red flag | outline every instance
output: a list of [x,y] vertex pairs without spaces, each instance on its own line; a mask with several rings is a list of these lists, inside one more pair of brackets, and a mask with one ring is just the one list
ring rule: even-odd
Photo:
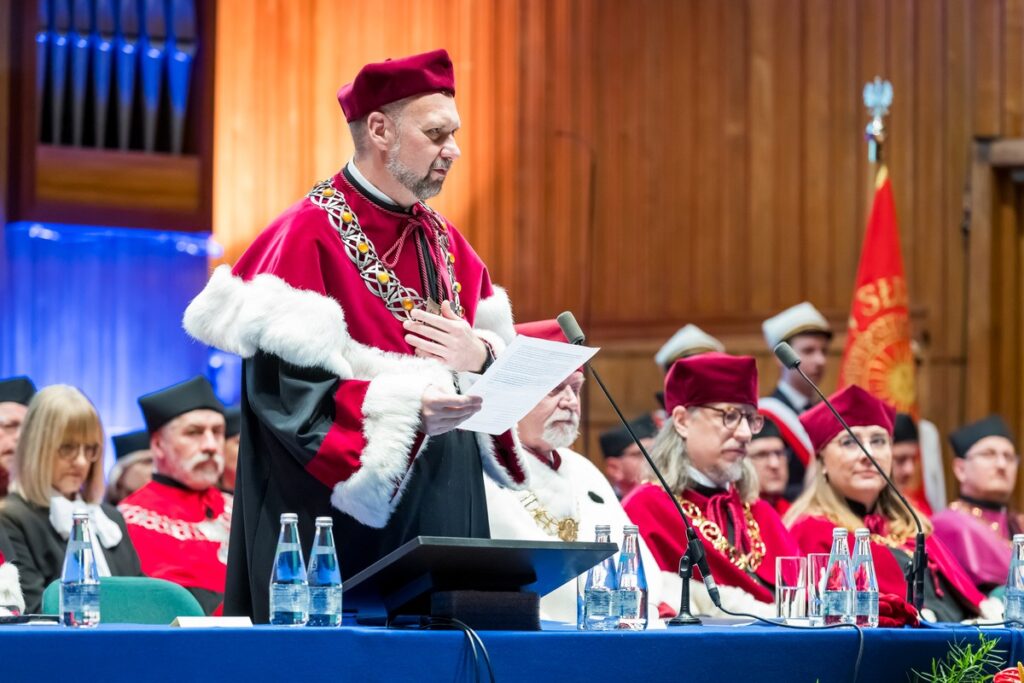
[[917,416],[915,368],[911,345],[908,295],[899,237],[899,230],[892,190],[886,167],[882,166],[877,173],[875,194],[868,222],[855,284],[847,337],[839,378],[839,387],[855,383],[902,412]]

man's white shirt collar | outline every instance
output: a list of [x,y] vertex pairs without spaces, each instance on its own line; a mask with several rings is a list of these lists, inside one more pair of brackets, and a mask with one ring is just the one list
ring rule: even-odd
[[348,163],[346,167],[349,172],[362,188],[378,199],[389,204],[396,206],[400,206],[397,202],[388,196],[370,182],[358,169],[353,158]]

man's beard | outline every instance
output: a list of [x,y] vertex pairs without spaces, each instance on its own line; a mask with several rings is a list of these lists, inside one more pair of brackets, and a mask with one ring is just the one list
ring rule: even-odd
[[445,178],[433,179],[429,176],[434,168],[448,170],[451,165],[451,161],[438,160],[432,164],[431,169],[426,176],[418,176],[414,171],[403,164],[399,159],[400,144],[396,143],[388,153],[386,164],[386,169],[400,184],[408,190],[420,201],[424,201],[437,195],[441,191]]
[[579,436],[579,415],[568,411],[558,411],[549,418],[545,425],[542,437],[544,442],[550,445],[552,449],[565,448],[573,444]]
[[743,475],[743,460],[727,464],[723,467],[716,467],[713,471],[703,473],[707,476],[718,486],[723,486],[739,481]]

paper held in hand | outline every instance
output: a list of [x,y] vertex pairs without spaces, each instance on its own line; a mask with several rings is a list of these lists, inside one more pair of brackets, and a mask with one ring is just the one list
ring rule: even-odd
[[[482,409],[460,425],[459,429],[498,435],[508,430],[527,414],[550,392],[597,353],[600,349],[518,335],[483,375],[467,375],[475,379],[464,393],[483,397]],[[463,388],[471,382],[462,381]]]

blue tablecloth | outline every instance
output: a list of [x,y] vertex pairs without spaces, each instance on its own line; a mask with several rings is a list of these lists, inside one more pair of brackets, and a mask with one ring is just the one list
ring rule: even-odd
[[[470,650],[463,633],[357,627],[329,630],[302,628],[256,627],[248,629],[184,629],[103,624],[94,630],[76,630],[47,626],[0,626],[0,681],[94,680],[99,681],[273,680],[306,683],[325,681],[475,681]],[[859,642],[853,629],[801,632],[761,626],[705,626],[675,630],[601,633],[558,629],[534,633],[481,632],[499,682],[650,681],[765,681],[849,683]],[[979,630],[967,627],[908,630],[866,630],[860,680],[906,682],[910,669],[927,670],[933,657],[943,657],[951,641],[976,642]],[[985,635],[1000,639],[1000,646],[1011,663],[1024,657],[1024,637],[1019,630],[991,629]]]

